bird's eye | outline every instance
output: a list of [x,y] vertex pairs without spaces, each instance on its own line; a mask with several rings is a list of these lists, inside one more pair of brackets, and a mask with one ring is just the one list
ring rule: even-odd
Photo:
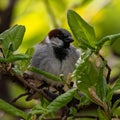
[[55,36],[61,39],[65,38],[64,37],[64,35],[60,34],[58,34]]

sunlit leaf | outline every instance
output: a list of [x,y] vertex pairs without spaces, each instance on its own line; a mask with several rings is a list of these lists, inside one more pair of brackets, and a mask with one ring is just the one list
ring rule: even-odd
[[71,10],[69,10],[67,14],[68,22],[69,25],[74,35],[78,41],[78,43],[82,46],[87,47],[85,48],[89,47],[89,48],[94,50],[95,48],[96,37],[95,34],[93,27],[92,27],[86,22],[84,22],[86,21],[82,19],[82,17],[75,12]]
[[22,41],[25,31],[25,27],[21,25],[16,25],[12,27],[4,32],[0,34],[0,38],[2,39],[2,49],[5,57],[8,57],[9,56],[9,52],[13,52],[18,49]]
[[25,119],[27,118],[27,117],[26,113],[21,110],[20,110],[17,108],[16,108],[13,106],[9,104],[1,99],[0,100],[0,110],[4,110],[3,111],[15,116],[21,117]]
[[98,45],[98,50],[101,49],[102,46],[108,41],[111,43],[109,44],[113,44],[115,41],[116,40],[120,38],[120,33],[116,34],[110,35],[104,37],[98,41],[96,43],[97,47]]
[[82,92],[88,95],[89,94],[88,89],[89,87],[97,85],[96,84],[97,80],[97,76],[98,74],[96,69],[92,62],[89,61],[89,59],[92,53],[91,51],[88,51],[86,52],[80,56],[82,57],[77,61],[76,66],[76,68],[72,75],[72,78],[73,76],[76,80],[77,85],[81,92]]

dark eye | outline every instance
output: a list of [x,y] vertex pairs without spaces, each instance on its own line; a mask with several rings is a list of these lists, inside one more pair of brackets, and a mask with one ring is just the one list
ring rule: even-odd
[[65,36],[62,34],[58,34],[55,36],[61,39],[63,39]]

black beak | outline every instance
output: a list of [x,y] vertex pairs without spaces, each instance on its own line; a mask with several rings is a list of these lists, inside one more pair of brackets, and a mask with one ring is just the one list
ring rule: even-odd
[[69,37],[65,39],[66,44],[67,43],[70,43],[74,41],[72,37]]

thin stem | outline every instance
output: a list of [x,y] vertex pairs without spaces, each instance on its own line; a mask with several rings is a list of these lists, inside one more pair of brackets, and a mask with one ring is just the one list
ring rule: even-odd
[[48,95],[45,94],[43,90],[38,89],[30,84],[21,76],[17,74],[11,69],[11,71],[16,78],[18,78],[19,82],[20,81],[25,85],[30,88],[39,93],[43,96],[49,101],[51,100]]
[[[107,82],[108,84],[110,80],[111,69],[109,65],[107,63],[106,65],[107,70],[108,68],[108,73],[106,78]],[[99,56],[102,60],[103,61],[105,61],[104,57],[102,55],[98,54]]]
[[21,94],[12,100],[11,99],[10,103],[14,103],[15,102],[22,97],[28,95],[30,93],[28,92]]

